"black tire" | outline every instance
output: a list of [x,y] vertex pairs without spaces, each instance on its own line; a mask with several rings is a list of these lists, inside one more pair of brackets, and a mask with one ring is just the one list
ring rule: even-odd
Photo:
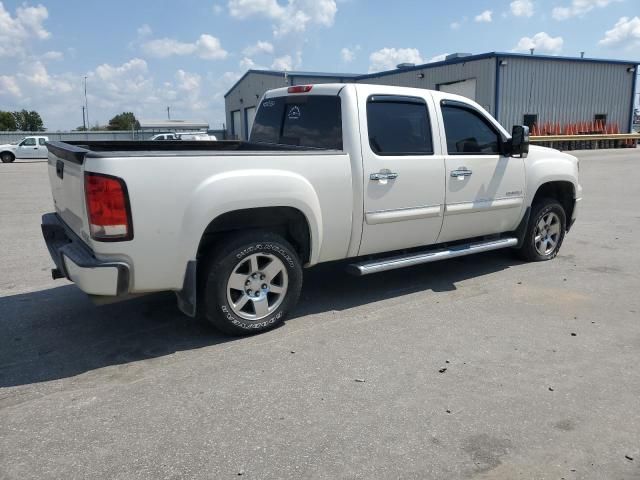
[[10,163],[14,162],[15,158],[15,156],[13,153],[9,152],[3,152],[0,154],[0,158],[3,163]]
[[[201,281],[199,308],[202,317],[219,330],[230,335],[249,335],[263,332],[282,324],[290,310],[294,308],[299,298],[303,278],[301,261],[293,247],[281,236],[270,232],[252,231],[232,235],[224,238],[213,249],[213,253],[203,261],[204,269]],[[251,283],[244,291],[230,287],[233,273],[236,279]],[[264,277],[272,264],[281,271],[273,279]],[[265,317],[259,317],[258,302],[264,312],[264,300],[269,309],[274,308]],[[254,260],[258,263],[257,274],[252,276],[251,266]],[[273,293],[271,289],[284,289],[284,294]],[[246,299],[246,303],[242,311],[237,307]],[[246,318],[252,315],[251,309],[256,318]],[[269,284],[265,290],[266,281]],[[249,288],[256,288],[255,292]],[[249,295],[256,295],[255,299]],[[280,263],[274,262],[276,258]]]
[[[556,257],[564,239],[566,232],[566,214],[564,208],[554,199],[546,198],[540,200],[533,204],[529,221],[523,240],[522,244],[516,251],[518,256],[522,259],[530,262],[547,261]],[[548,238],[550,242],[546,243],[538,238],[539,230],[538,226],[544,219],[551,219],[557,221],[558,234],[550,234],[555,228],[543,230],[542,238]]]

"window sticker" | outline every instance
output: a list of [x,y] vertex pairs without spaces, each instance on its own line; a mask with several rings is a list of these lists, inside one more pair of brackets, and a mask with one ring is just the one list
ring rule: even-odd
[[262,106],[265,108],[270,108],[274,106],[275,106],[276,102],[272,100],[268,100],[268,101],[263,102]]
[[297,106],[293,106],[289,111],[288,115],[288,119],[291,120],[299,120],[301,117],[301,112],[299,107]]

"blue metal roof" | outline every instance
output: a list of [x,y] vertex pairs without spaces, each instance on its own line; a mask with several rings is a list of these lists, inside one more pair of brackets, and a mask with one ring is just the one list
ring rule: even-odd
[[248,70],[229,90],[225,95],[225,97],[229,95],[244,78],[251,73],[254,73],[277,76],[284,76],[285,72],[290,77],[323,77],[340,79],[347,78],[361,80],[372,78],[377,78],[400,73],[439,67],[446,65],[450,65],[491,58],[516,58],[568,62],[576,62],[625,65],[630,66],[637,66],[640,61],[626,60],[616,60],[589,58],[531,54],[508,52],[490,52],[486,53],[453,58],[446,60],[418,65],[412,67],[385,71],[368,74],[336,73],[316,72],[281,71],[267,70]]
[[364,74],[358,77],[358,80],[370,78],[377,78],[408,71],[414,71],[448,65],[464,63],[471,61],[493,58],[518,58],[540,60],[572,62],[598,63],[603,64],[638,65],[640,61],[624,60],[616,60],[589,58],[546,55],[534,55],[522,53],[504,52],[491,52],[487,53],[458,57],[447,60],[418,65],[409,68],[397,69],[369,74]]

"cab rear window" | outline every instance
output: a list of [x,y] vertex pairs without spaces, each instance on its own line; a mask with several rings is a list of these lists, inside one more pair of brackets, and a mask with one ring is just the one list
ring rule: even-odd
[[263,100],[259,108],[255,119],[250,137],[251,142],[340,150],[343,149],[342,134],[341,102],[339,96],[313,95],[270,98]]

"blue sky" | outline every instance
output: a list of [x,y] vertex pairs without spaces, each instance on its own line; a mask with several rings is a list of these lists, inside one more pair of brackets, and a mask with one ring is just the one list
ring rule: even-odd
[[640,0],[481,0],[477,1],[379,0],[231,0],[129,1],[45,0],[30,2],[0,0],[0,110],[31,109],[40,111],[49,130],[74,128],[82,124],[83,78],[88,77],[90,122],[103,124],[120,111],[133,111],[138,118],[165,118],[167,106],[171,106],[172,118],[207,120],[214,129],[224,122],[224,93],[249,68],[273,68],[295,70],[363,73],[390,68],[401,62],[429,62],[452,52],[526,51],[533,46],[538,53],[577,56],[584,50],[587,57],[640,60]]

